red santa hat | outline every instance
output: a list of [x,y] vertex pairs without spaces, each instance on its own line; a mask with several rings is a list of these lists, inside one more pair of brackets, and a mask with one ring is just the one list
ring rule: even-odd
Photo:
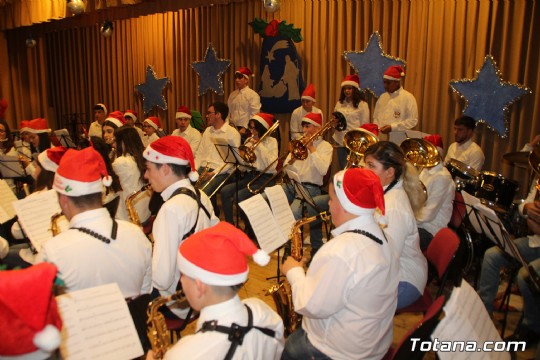
[[149,125],[156,130],[157,130],[162,127],[161,126],[160,121],[157,117],[153,117],[153,116],[145,119],[143,123],[145,123]]
[[106,114],[108,113],[107,108],[104,104],[100,103],[99,103],[94,106],[93,110],[101,110]]
[[194,182],[198,180],[199,176],[195,167],[194,156],[191,148],[188,142],[183,137],[175,136],[164,136],[148,145],[143,154],[145,159],[151,162],[161,164],[166,164],[189,165],[192,171],[188,175],[190,181]]
[[196,233],[187,238],[180,246],[177,261],[180,272],[188,277],[199,280],[206,284],[216,286],[230,286],[244,283],[247,279],[249,270],[247,257],[251,256],[256,264],[262,266],[267,265],[271,257],[263,251],[258,249],[245,233],[227,222],[221,222],[216,225]]
[[124,125],[125,124],[125,120],[124,115],[121,111],[114,111],[110,113],[105,120],[110,122],[117,126],[118,128]]
[[44,262],[22,270],[0,271],[0,322],[3,326],[0,326],[0,357],[18,356],[35,352],[44,358],[60,346],[61,341],[60,332],[62,325],[62,321],[58,311],[57,304],[52,292],[53,283],[58,269],[53,264]]
[[124,118],[128,117],[132,118],[135,123],[137,121],[137,117],[138,113],[136,111],[127,109],[124,113]]
[[378,136],[379,130],[378,125],[373,123],[367,123],[360,126],[360,128],[361,128],[371,132],[372,133],[376,136]]
[[318,127],[322,126],[322,115],[318,113],[308,113],[303,117],[301,121],[304,122],[306,122]]
[[438,150],[442,157],[443,151],[443,144],[442,137],[438,134],[430,134],[432,135],[425,136],[423,139],[427,141],[436,146]]
[[191,119],[192,117],[191,113],[188,107],[186,106],[180,106],[177,110],[176,115],[176,119],[187,118]]
[[0,102],[0,118],[4,118],[5,112],[8,106],[7,100],[3,99],[1,99]]
[[109,175],[104,161],[101,155],[91,146],[82,150],[69,149],[64,155],[61,160],[54,179],[53,188],[58,192],[65,195],[74,197],[102,192],[104,186],[110,186],[112,183],[112,179]]
[[242,75],[247,79],[249,79],[250,76],[252,76],[252,72],[249,68],[245,67],[240,67],[239,69],[235,71],[235,75],[238,74]]
[[316,102],[316,92],[315,88],[313,84],[308,84],[307,86],[302,93],[301,100],[308,100],[314,102]]
[[42,168],[48,171],[55,172],[58,168],[60,162],[63,156],[66,152],[68,148],[61,146],[57,146],[46,150],[42,152],[38,155],[38,160]]
[[341,84],[341,87],[348,86],[350,86],[360,89],[360,80],[358,75],[354,74],[352,75],[347,75],[344,79]]
[[270,114],[266,113],[257,113],[251,117],[251,120],[254,120],[258,122],[262,125],[267,129],[268,129],[272,126],[274,118],[274,116]]
[[25,131],[36,134],[43,133],[49,133],[52,129],[48,128],[46,119],[40,118],[35,118],[37,119],[30,120],[27,124]]
[[383,78],[386,79],[394,81],[400,81],[402,76],[403,78],[405,75],[404,69],[400,66],[394,65],[394,66],[387,67],[389,68],[385,71]]
[[385,212],[384,193],[379,177],[373,171],[361,168],[350,168],[352,169],[343,170],[335,174],[333,182],[336,195],[342,207],[348,212],[355,215],[370,214],[374,213],[377,208],[381,211],[383,216]]
[[22,120],[20,126],[19,133],[28,132],[30,128],[29,129],[29,124],[30,120]]

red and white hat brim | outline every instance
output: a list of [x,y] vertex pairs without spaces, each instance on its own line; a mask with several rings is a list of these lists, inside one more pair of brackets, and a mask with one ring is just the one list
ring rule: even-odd
[[402,79],[400,78],[396,78],[389,75],[384,75],[383,78],[388,80],[395,81],[399,81]]
[[103,190],[104,184],[101,178],[98,180],[91,182],[83,182],[70,179],[63,177],[56,172],[53,185],[54,190],[64,195],[73,197],[92,194],[97,193],[101,193]]
[[158,127],[153,121],[146,119],[145,120],[143,123],[149,124],[150,126],[156,130],[158,129]]
[[351,86],[356,88],[359,89],[361,89],[360,88],[358,83],[354,81],[346,80],[341,83],[341,87],[347,86]]
[[47,156],[47,150],[45,150],[38,155],[38,160],[42,168],[43,168],[48,171],[54,172],[58,169],[58,165]]
[[184,118],[188,118],[191,119],[192,117],[191,115],[184,112],[176,112],[176,119]]
[[116,125],[118,128],[123,126],[124,125],[121,121],[117,119],[112,117],[109,117],[104,121],[108,121]]
[[184,257],[181,252],[178,252],[177,263],[181,273],[193,279],[198,279],[206,284],[216,286],[231,286],[243,283],[247,280],[248,276],[249,268],[244,272],[236,274],[219,274],[208,271],[194,264]]
[[124,115],[124,117],[129,117],[133,119],[133,121],[137,121],[137,116],[134,116],[136,115],[130,112],[126,112]]
[[165,155],[157,151],[150,146],[152,145],[148,145],[143,154],[143,157],[147,160],[154,163],[166,164],[189,165],[189,160],[171,156]]
[[306,122],[318,127],[319,127],[321,126],[322,125],[313,120],[309,118],[305,117],[303,117],[301,121],[304,122]]
[[363,208],[351,202],[345,193],[344,189],[337,185],[338,181],[343,182],[345,171],[339,171],[334,177],[334,188],[336,195],[338,198],[342,207],[349,213],[357,215],[373,214],[377,208]]
[[249,75],[247,75],[239,71],[236,71],[235,74],[239,74],[243,76],[245,78],[249,80]]
[[269,129],[269,125],[266,121],[266,120],[262,118],[262,117],[258,115],[255,115],[251,117],[252,120],[256,120],[257,121],[267,129]]
[[306,100],[314,102],[316,102],[316,99],[310,96],[303,96],[302,95],[301,100]]
[[51,132],[51,129],[35,129],[31,128],[27,127],[29,128],[22,128],[25,130],[20,130],[20,132],[27,131],[25,132],[35,133],[33,134],[47,133]]

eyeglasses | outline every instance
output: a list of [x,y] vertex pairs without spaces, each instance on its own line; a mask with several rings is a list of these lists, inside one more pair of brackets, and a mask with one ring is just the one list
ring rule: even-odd
[[217,112],[207,112],[206,115],[207,116],[211,114],[215,114]]

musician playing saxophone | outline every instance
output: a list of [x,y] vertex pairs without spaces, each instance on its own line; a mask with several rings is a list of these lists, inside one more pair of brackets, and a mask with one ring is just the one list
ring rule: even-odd
[[399,265],[394,260],[390,246],[378,222],[383,222],[385,209],[383,189],[379,179],[372,171],[359,168],[354,168],[338,172],[334,177],[329,189],[329,206],[335,228],[333,232],[334,238],[323,245],[312,261],[306,274],[302,263],[288,257],[282,268],[291,286],[295,311],[303,316],[302,326],[288,337],[282,359],[305,359],[307,354],[316,359],[381,359],[392,342],[393,318],[397,302],[397,289],[399,278]]

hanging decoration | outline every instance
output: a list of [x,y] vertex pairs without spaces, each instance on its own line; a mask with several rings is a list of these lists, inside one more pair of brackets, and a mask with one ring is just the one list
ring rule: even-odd
[[523,96],[532,93],[530,89],[524,86],[507,82],[501,80],[500,73],[492,56],[487,54],[481,69],[476,71],[478,75],[473,79],[450,80],[449,84],[453,91],[459,94],[462,99],[465,99],[466,105],[463,111],[463,114],[471,117],[478,121],[486,124],[491,130],[496,131],[501,138],[506,138],[508,134],[509,111],[509,107]]
[[263,0],[263,5],[265,10],[269,13],[273,13],[279,10],[280,8],[280,0]]
[[218,59],[216,52],[211,43],[209,43],[205,54],[204,61],[194,61],[191,65],[200,78],[198,89],[199,96],[201,96],[209,90],[213,91],[218,95],[224,95],[222,75],[223,75],[230,65],[231,60],[223,59]]
[[406,62],[402,59],[385,54],[382,49],[382,43],[380,34],[377,31],[372,34],[364,51],[344,51],[344,57],[349,63],[352,68],[355,69],[359,76],[361,89],[370,91],[374,96],[378,97],[384,93],[383,76],[388,67],[395,65],[405,67]]
[[105,20],[100,29],[101,33],[104,37],[109,37],[112,35],[113,29],[113,24],[111,21],[107,20]]
[[78,15],[84,12],[85,8],[85,6],[84,1],[80,0],[67,0],[67,7],[74,15]]
[[26,45],[28,48],[32,48],[36,46],[37,42],[33,37],[32,34],[29,34],[26,40]]
[[289,113],[301,105],[301,94],[305,86],[302,76],[302,63],[294,44],[303,40],[300,33],[302,29],[294,28],[292,24],[287,24],[286,21],[273,20],[269,23],[261,19],[256,18],[253,22],[249,23],[255,32],[263,37],[260,59],[260,83],[258,92],[260,96],[263,111],[274,113]]
[[146,81],[142,83],[135,86],[136,91],[142,94],[143,98],[143,108],[145,113],[147,114],[156,106],[163,110],[167,110],[167,103],[162,93],[164,88],[170,83],[170,79],[166,77],[162,78],[157,78],[154,70],[151,65],[148,65],[146,71]]

